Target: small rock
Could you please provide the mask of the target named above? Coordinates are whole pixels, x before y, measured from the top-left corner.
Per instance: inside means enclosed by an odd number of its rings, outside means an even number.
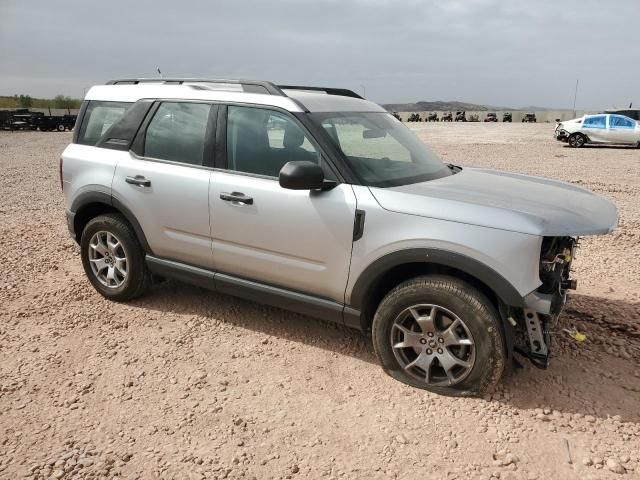
[[[584,418],[587,422],[592,423],[594,423],[596,420],[594,416],[590,415],[586,415]]]
[[[618,474],[624,474],[626,471],[624,467],[623,467],[618,459],[613,457],[608,459],[607,458],[606,465],[607,469],[612,472]]]
[[[593,464],[593,462],[591,458],[587,457],[582,460],[583,465],[588,466],[594,465]]]
[[[540,413],[536,415],[536,419],[543,422],[548,422],[552,419],[551,418],[543,413]]]
[[[297,464],[294,464],[291,469],[291,471],[294,475],[295,474],[299,472],[299,468]]]
[[[401,434],[397,436],[395,438],[398,443],[403,444],[403,445],[408,443],[408,439],[403,435]]]
[[[64,471],[60,469],[53,471],[52,476],[53,478],[58,479],[62,478],[64,475]]]

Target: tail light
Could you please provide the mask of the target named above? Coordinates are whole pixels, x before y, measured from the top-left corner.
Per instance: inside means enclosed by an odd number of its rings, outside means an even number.
[[[61,189],[62,191],[64,190],[63,181],[63,157],[60,157],[59,164],[59,176]]]

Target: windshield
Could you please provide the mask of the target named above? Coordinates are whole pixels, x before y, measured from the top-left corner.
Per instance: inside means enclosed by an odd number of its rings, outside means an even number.
[[[420,182],[441,178],[452,174],[451,170],[424,144],[407,128],[389,113],[379,112],[372,113],[342,112],[332,113],[311,113],[311,118],[325,130],[338,148],[342,151],[349,165],[363,185],[381,187],[388,187]]]

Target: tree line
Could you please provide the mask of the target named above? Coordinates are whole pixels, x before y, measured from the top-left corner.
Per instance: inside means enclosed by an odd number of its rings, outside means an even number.
[[[34,98],[29,95],[21,94],[17,94],[12,96],[0,96],[0,108],[44,108],[67,109],[79,109],[82,100],[69,97],[60,94],[51,99]]]

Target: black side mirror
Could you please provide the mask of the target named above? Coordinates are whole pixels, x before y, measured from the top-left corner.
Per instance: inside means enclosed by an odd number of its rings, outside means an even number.
[[[279,183],[281,187],[294,190],[311,190],[322,189],[324,186],[324,172],[320,166],[310,161],[290,161],[283,166],[279,173]]]

